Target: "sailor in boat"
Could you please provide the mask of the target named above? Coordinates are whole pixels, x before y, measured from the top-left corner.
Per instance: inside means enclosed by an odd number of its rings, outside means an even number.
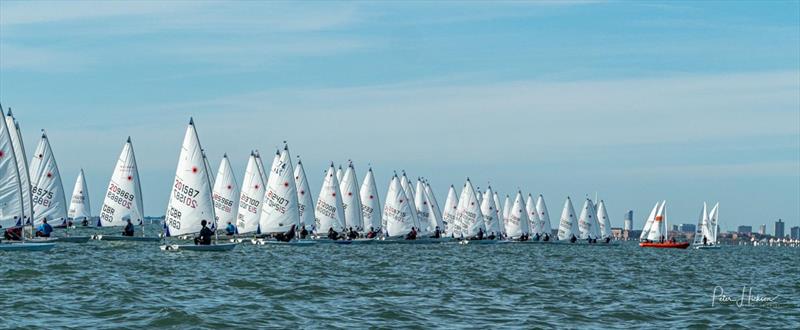
[[[611,238],[608,236],[607,236],[605,240],[606,245],[607,244],[610,243]]]
[[[708,241],[706,236],[704,236],[703,239],[703,244],[704,246],[707,245],[707,241]]]
[[[535,241],[539,241],[541,237],[539,233],[536,233],[533,240]]]
[[[413,227],[412,226],[411,230],[405,237],[406,240],[415,240],[417,236],[417,232],[415,228]]]
[[[440,226],[436,226],[433,235],[429,238],[441,238],[441,231],[439,227]]]
[[[195,237],[194,241],[195,245],[210,245],[211,243],[211,238],[213,234],[214,234],[212,230],[207,227],[207,221],[202,219],[201,224],[202,228],[200,232],[198,237]]]
[[[484,238],[484,233],[482,229],[483,228],[479,228],[479,230],[477,234],[473,237],[468,240],[483,240]]]
[[[88,219],[86,218],[84,218],[81,223],[81,224],[83,227],[87,227],[89,223]]]
[[[300,239],[306,239],[309,233],[307,229],[306,230],[305,225],[303,225],[300,231]]]
[[[123,231],[122,236],[134,236],[134,227],[130,219],[128,217],[126,225]]]
[[[332,240],[337,240],[340,238],[338,233],[331,227],[328,232],[328,238]]]
[[[227,236],[231,236],[235,235],[236,231],[236,227],[229,221],[227,224],[225,231]]]
[[[570,239],[571,244],[572,243],[576,243],[577,239],[575,235],[573,234]]]
[[[376,230],[375,232],[374,227],[370,227],[370,229],[366,236],[366,238],[367,238],[371,239],[376,237],[377,235]]]
[[[549,234],[545,233],[543,241],[549,241],[550,239]]]
[[[283,233],[278,233],[274,236],[276,240],[283,242],[289,242],[293,239],[295,238],[296,232],[295,234],[296,225],[292,225],[290,229],[287,232]]]
[[[50,237],[50,236],[53,231],[53,227],[49,224],[47,223],[47,219],[46,217],[42,219],[42,224],[37,228],[36,237]]]
[[[358,238],[358,233],[352,228],[354,227],[349,227],[349,230],[347,234],[348,239],[352,240]]]
[[[489,236],[486,238],[489,240],[494,240],[496,237],[494,233],[495,232],[491,232]]]

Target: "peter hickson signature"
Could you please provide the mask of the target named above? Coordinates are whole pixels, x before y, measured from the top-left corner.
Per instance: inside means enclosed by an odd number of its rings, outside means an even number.
[[[752,287],[743,286],[740,297],[725,295],[724,289],[720,286],[716,286],[713,291],[712,298],[712,308],[716,303],[725,304],[735,303],[737,307],[750,306],[754,304],[771,304],[775,302],[779,296],[777,295],[773,297],[757,295],[752,295]]]

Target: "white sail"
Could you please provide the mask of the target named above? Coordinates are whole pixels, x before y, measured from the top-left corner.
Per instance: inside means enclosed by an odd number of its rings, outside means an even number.
[[[598,238],[596,234],[596,217],[594,204],[591,200],[587,198],[584,204],[578,221],[580,232],[580,239],[588,239],[586,238],[596,239]]]
[[[304,227],[311,232],[315,223],[313,210],[314,204],[313,199],[306,175],[302,162],[298,159],[297,165],[295,168],[295,181],[298,197],[298,213],[300,220],[300,228]]]
[[[533,235],[537,235],[537,234],[541,236],[545,234],[542,229],[543,227],[541,223],[535,203],[531,194],[528,195],[525,201],[525,207],[528,217],[530,221],[530,234]]]
[[[23,225],[24,206],[21,176],[19,172],[18,163],[11,136],[4,119],[0,125],[0,225],[4,228]],[[0,112],[2,112],[2,107],[0,107]]]
[[[14,154],[16,159],[23,199],[23,220],[21,224],[29,224],[33,211],[33,207],[31,189],[30,173],[28,165],[27,156],[24,145],[20,128],[18,123],[14,118],[10,108],[6,117],[5,118],[6,124],[13,147]],[[0,110],[0,114],[2,114],[2,110]]]
[[[457,220],[457,215],[458,199],[453,185],[451,185],[448,190],[448,193],[445,202],[442,215],[443,220],[444,224],[444,229],[447,235],[460,235],[461,231],[461,227]]]
[[[476,193],[476,198],[479,204],[482,203],[483,198],[484,194],[480,189],[480,187],[477,187],[477,189],[475,189]]]
[[[343,178],[344,172],[341,165],[340,164],[338,168],[336,171],[336,175],[337,181],[341,183]]]
[[[552,235],[552,227],[550,221],[549,213],[548,211],[542,194],[539,194],[536,205],[536,209],[538,212],[539,224],[540,226],[539,231],[544,235],[548,235],[548,236]]]
[[[438,224],[436,218],[432,212],[428,197],[425,191],[425,187],[420,179],[418,179],[416,185],[414,200],[414,204],[416,208],[419,225],[418,232],[422,234],[432,232]]]
[[[316,233],[322,235],[326,235],[329,229],[332,228],[339,233],[345,229],[345,220],[342,201],[340,194],[340,190],[339,183],[336,177],[334,166],[332,162],[326,174],[317,202],[315,209],[315,223]]]
[[[345,218],[345,224],[346,228],[352,228],[358,232],[362,232],[364,229],[363,213],[359,191],[360,188],[358,184],[357,177],[353,164],[350,162],[346,170],[344,171],[343,178],[340,185],[342,198],[343,207]]]
[[[506,224],[506,230],[508,237],[516,239],[525,234],[531,234],[529,223],[528,212],[524,201],[523,200],[522,193],[518,191],[516,195],[513,203],[509,210],[509,215]]]
[[[214,207],[209,170],[206,166],[202,149],[196,129],[192,120],[190,119],[182,145],[172,189],[169,200],[165,220],[165,236],[176,236],[199,232],[202,228],[201,221],[205,220],[209,225],[213,225],[215,218]]]
[[[237,182],[229,160],[226,154],[224,154],[219,166],[214,182],[213,195],[216,219],[216,228],[221,229],[225,228],[229,223],[236,225],[236,218],[238,211],[238,203],[240,195],[239,187]]]
[[[559,240],[570,240],[574,235],[577,239],[580,235],[580,232],[578,228],[578,223],[570,197],[567,197],[562,212],[559,224],[558,237]]]
[[[99,220],[97,226],[125,226],[129,218],[134,224],[142,223],[144,217],[142,193],[137,164],[130,137],[129,136],[123,147],[110,179],[101,210]]]
[[[91,216],[91,210],[88,192],[88,188],[85,180],[83,168],[81,169],[75,183],[68,212],[68,217],[74,219],[89,219]]]
[[[430,206],[430,212],[436,223],[435,227],[439,227],[440,231],[444,230],[443,216],[440,208],[430,185],[429,182],[424,182],[424,186],[426,197],[428,201],[428,205]]]
[[[498,235],[502,233],[503,231],[502,225],[500,220],[498,211],[495,207],[495,204],[493,198],[493,192],[490,185],[485,192],[485,196],[482,200],[481,205],[481,212],[483,216],[487,234],[493,234]]]
[[[43,218],[47,218],[53,224],[65,224],[67,216],[67,207],[65,195],[59,170],[48,139],[46,133],[43,132],[42,137],[38,145],[30,164],[30,173],[32,189],[32,199],[35,225],[41,224]]]
[[[693,242],[694,245],[703,245],[703,238],[706,238],[707,243],[711,242],[711,234],[708,228],[709,219],[708,214],[707,205],[704,201],[703,206],[700,216],[699,216]]]
[[[410,232],[412,228],[418,228],[418,220],[415,218],[417,213],[411,201],[402,187],[402,178],[399,178],[395,175],[389,185],[383,211],[383,217],[386,222],[386,232],[388,237],[401,237]]]
[[[597,218],[599,222],[599,232],[600,238],[604,239],[611,236],[611,226],[607,211],[603,200],[600,200],[597,206]]]
[[[214,185],[216,180],[215,173],[209,169],[212,169],[205,151],[203,151],[203,160],[206,168],[210,170],[208,174],[213,188]]]
[[[709,213],[708,229],[711,235],[709,241],[715,244],[717,243],[718,233],[718,225],[719,207],[719,203],[716,203],[715,205]]]
[[[495,208],[498,214],[498,220],[500,224],[501,232],[502,233],[506,232],[505,231],[505,218],[503,215],[503,209],[500,202],[499,197],[497,192],[495,191],[493,194],[493,200]]]
[[[259,169],[259,161],[255,153],[251,152],[242,181],[241,191],[239,196],[236,227],[239,234],[244,234],[254,232],[259,232],[259,222],[262,210],[262,203],[266,189],[265,188],[264,176]]]
[[[510,196],[506,195],[503,205],[502,212],[502,216],[505,222],[506,220],[507,222],[511,207],[511,203]]]
[[[457,221],[462,225],[461,232],[466,239],[474,236],[480,231],[486,232],[484,219],[476,193],[469,179],[468,178],[458,200],[457,215]]]
[[[660,202],[656,202],[648,217],[646,218],[645,223],[639,239],[642,240],[646,239],[655,220],[656,214],[660,205]]]
[[[415,193],[411,184],[411,182],[407,177],[405,172],[403,172],[402,177],[399,178],[401,186],[406,196],[411,200],[412,205],[416,210],[416,206],[412,204],[414,204]]]
[[[647,239],[651,241],[661,241],[662,236],[666,234],[665,221],[665,207],[666,201],[662,201],[661,205],[659,206],[658,210],[655,215],[654,219],[647,235]]]
[[[262,205],[263,209],[260,219],[260,224],[261,232],[267,233],[287,232],[293,225],[297,227],[300,223],[296,185],[294,182],[294,172],[288,146],[289,145],[285,145],[280,155],[278,162],[273,165],[268,178],[267,190],[264,196]]]
[[[255,151],[256,165],[258,172],[261,177],[262,187],[266,186],[268,182],[268,171],[265,167],[258,151]],[[270,168],[272,168],[278,160],[280,154],[276,152],[275,156],[274,156],[272,164]]]
[[[382,209],[372,168],[370,166],[360,188],[360,197],[362,204],[362,218],[364,223],[365,229],[371,228],[377,232],[382,231],[383,222],[382,219]]]

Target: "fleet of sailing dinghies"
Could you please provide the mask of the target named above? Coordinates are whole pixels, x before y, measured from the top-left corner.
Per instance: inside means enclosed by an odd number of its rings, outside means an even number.
[[[298,196],[298,213],[301,230],[303,228],[313,231],[313,227],[315,224],[315,219],[313,210],[314,204],[306,174],[300,159],[298,159],[294,174],[296,187]]]
[[[366,228],[370,228],[377,232],[383,232],[383,223],[382,213],[383,209],[381,205],[375,180],[372,168],[370,166],[360,188],[360,195],[362,210],[362,219]]]
[[[67,217],[67,205],[61,177],[47,134],[43,129],[40,141],[30,163],[30,173],[34,220],[34,225],[40,225],[43,219],[47,219],[51,225],[66,225]]]
[[[73,191],[68,212],[68,217],[74,220],[88,220],[91,216],[91,211],[90,202],[88,196],[88,187],[86,183],[83,169],[81,169],[76,180]]]
[[[336,176],[336,170],[332,162],[326,173],[315,208],[315,232],[320,235],[326,235],[331,228],[338,233],[345,229],[345,219],[342,200],[340,193],[339,181]]]
[[[215,176],[200,140],[194,121],[190,120],[183,139],[163,225],[163,240],[182,238],[202,231],[200,240],[207,244],[208,234],[234,224],[236,235],[262,235],[255,242],[304,245],[314,243],[307,238],[282,240],[293,228],[299,233],[307,230],[315,234],[313,241],[327,235],[336,243],[338,238],[347,237],[343,243],[388,242],[445,242],[444,237],[483,244],[496,242],[529,241],[571,243],[611,241],[611,224],[605,202],[586,198],[578,216],[569,197],[565,200],[555,239],[551,239],[552,232],[549,215],[543,196],[523,195],[521,190],[501,203],[499,193],[489,186],[483,191],[476,189],[468,177],[459,193],[451,184],[441,209],[428,179],[418,178],[414,185],[404,171],[391,177],[385,199],[380,198],[373,168],[369,168],[360,185],[353,162],[348,161],[346,168],[331,163],[327,170],[317,199],[313,198],[302,161],[293,162],[287,144],[276,152],[269,167],[265,167],[258,151],[251,151],[240,186],[227,154],[223,155]],[[68,218],[77,220],[92,219],[88,189],[83,168],[79,172],[68,209],[60,174],[47,134],[43,132],[40,141],[28,164],[18,123],[9,112],[0,123],[0,224],[3,228],[39,225],[44,218],[56,225],[65,224]],[[128,222],[143,224],[144,215],[141,182],[130,136],[125,143],[112,173],[96,225],[100,227],[126,226]],[[685,248],[690,243],[673,241],[669,236],[665,201],[656,202],[646,220],[640,239],[642,247]],[[696,249],[717,248],[718,202],[710,211],[704,202],[693,243]],[[174,251],[229,251],[236,245],[215,243],[202,245],[165,243],[160,249]],[[53,243],[21,243],[14,246],[0,243],[0,250],[45,250],[53,247]],[[159,239],[155,237],[120,237],[114,240],[146,241]],[[211,231],[203,230],[203,221]]]
[[[226,153],[224,154],[221,161],[214,181],[213,196],[216,220],[216,228],[225,228],[228,223],[236,225],[236,218],[238,211],[238,204],[240,195],[238,183],[237,182],[229,160]]]

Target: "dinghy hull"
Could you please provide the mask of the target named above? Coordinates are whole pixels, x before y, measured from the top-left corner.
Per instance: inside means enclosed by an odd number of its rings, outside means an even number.
[[[642,242],[638,244],[640,247],[655,248],[666,248],[681,249],[685,249],[689,247],[690,243],[686,242],[678,242],[674,243],[670,242],[662,242],[664,243],[656,242]]]
[[[720,246],[716,245],[699,245],[692,247],[697,250],[713,250],[720,249]]]
[[[167,245],[163,245],[159,247],[163,251],[187,251],[210,252],[220,252],[231,251],[238,245],[234,243],[226,243],[224,244],[200,245],[179,244]]]
[[[21,243],[4,243],[0,244],[0,251],[47,251],[52,249],[55,245],[55,243],[25,243],[19,242]]]
[[[153,237],[131,236],[127,236],[105,235],[97,235],[93,238],[97,240],[108,241],[114,241],[137,242],[156,242],[161,239],[158,237]]]

